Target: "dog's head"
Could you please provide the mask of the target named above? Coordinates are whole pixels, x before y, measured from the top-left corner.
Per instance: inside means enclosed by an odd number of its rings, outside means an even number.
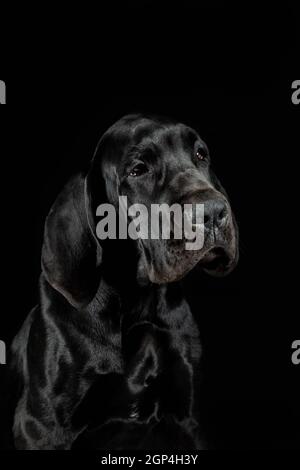
[[[238,237],[237,228],[227,195],[211,168],[208,148],[196,131],[182,124],[161,118],[146,117],[139,115],[129,115],[116,122],[103,136],[98,145],[87,176],[78,178],[69,183],[56,202],[47,219],[42,260],[42,266],[48,280],[75,305],[86,303],[97,283],[94,276],[95,272],[100,276],[102,253],[101,243],[96,235],[96,210],[98,205],[104,202],[112,204],[118,209],[119,196],[127,196],[128,206],[141,203],[151,215],[151,205],[156,204],[178,205],[183,208],[186,203],[191,209],[190,224],[197,226],[197,211],[200,204],[204,205],[203,228],[204,242],[200,249],[186,250],[186,238],[176,239],[172,235],[174,227],[170,221],[171,235],[170,239],[153,239],[149,233],[149,237],[136,239],[136,246],[138,254],[137,277],[144,282],[163,283],[176,281],[181,278],[196,265],[202,266],[207,272],[217,275],[223,275],[231,271],[238,261]]]

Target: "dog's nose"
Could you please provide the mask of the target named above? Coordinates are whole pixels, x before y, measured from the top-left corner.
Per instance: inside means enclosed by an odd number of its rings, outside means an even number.
[[[228,211],[227,207],[225,203],[222,199],[211,199],[204,202],[204,224],[206,229],[210,229],[214,227],[219,227],[225,223],[228,216]]]

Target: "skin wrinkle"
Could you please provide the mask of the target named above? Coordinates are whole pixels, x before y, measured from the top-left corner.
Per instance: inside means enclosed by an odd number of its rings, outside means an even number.
[[[19,449],[165,449],[188,450],[204,448],[197,408],[198,393],[194,390],[198,379],[201,350],[198,328],[178,280],[196,266],[216,275],[226,274],[235,266],[238,256],[237,229],[226,194],[210,167],[209,162],[196,159],[197,144],[208,157],[206,145],[193,129],[165,118],[131,115],[118,120],[100,139],[88,172],[77,175],[66,184],[53,206],[46,221],[42,254],[42,271],[40,279],[40,305],[31,312],[12,345],[14,372],[21,384],[14,422],[15,445]],[[129,201],[143,203],[148,208],[154,203],[210,203],[211,212],[203,249],[187,253],[182,240],[175,244],[168,240],[99,240],[96,236],[96,208],[103,203],[117,204],[119,194],[127,195]],[[148,170],[138,178],[127,174],[128,160],[138,148],[135,158],[143,160]],[[219,228],[215,227],[214,201],[227,206],[228,212]]]

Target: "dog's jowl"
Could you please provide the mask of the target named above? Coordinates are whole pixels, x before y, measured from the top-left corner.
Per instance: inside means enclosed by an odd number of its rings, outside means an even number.
[[[197,388],[201,348],[195,319],[181,289],[180,280],[193,269],[195,277],[200,269],[211,275],[224,276],[235,267],[238,257],[238,235],[235,220],[225,191],[211,168],[209,150],[197,132],[186,125],[168,119],[138,115],[129,115],[116,122],[101,138],[87,172],[78,174],[68,181],[54,203],[45,222],[39,290],[40,302],[30,313],[13,343],[14,373],[20,382],[20,394],[14,420],[14,438],[17,449],[63,449],[78,448],[101,449],[204,449],[201,433],[201,421],[197,413],[199,392]],[[172,234],[175,230],[171,220],[171,236],[167,239],[157,238],[98,239],[96,232],[96,211],[100,204],[112,204],[118,212],[119,197],[126,197],[129,205],[142,204],[150,213],[152,204],[204,206],[203,228],[204,240],[199,249],[187,250],[185,237],[177,239]],[[190,220],[197,230],[197,213],[191,213]]]

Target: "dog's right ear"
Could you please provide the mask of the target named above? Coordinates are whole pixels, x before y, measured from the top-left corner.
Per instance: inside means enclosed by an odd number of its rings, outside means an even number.
[[[96,237],[94,229],[93,204],[91,198],[91,194],[89,178],[82,175],[77,175],[68,182],[57,198],[50,211],[46,220],[44,234],[44,241],[42,249],[42,270],[45,277],[51,286],[59,292],[77,309],[85,307],[93,298],[99,285],[102,255],[102,250]]]

